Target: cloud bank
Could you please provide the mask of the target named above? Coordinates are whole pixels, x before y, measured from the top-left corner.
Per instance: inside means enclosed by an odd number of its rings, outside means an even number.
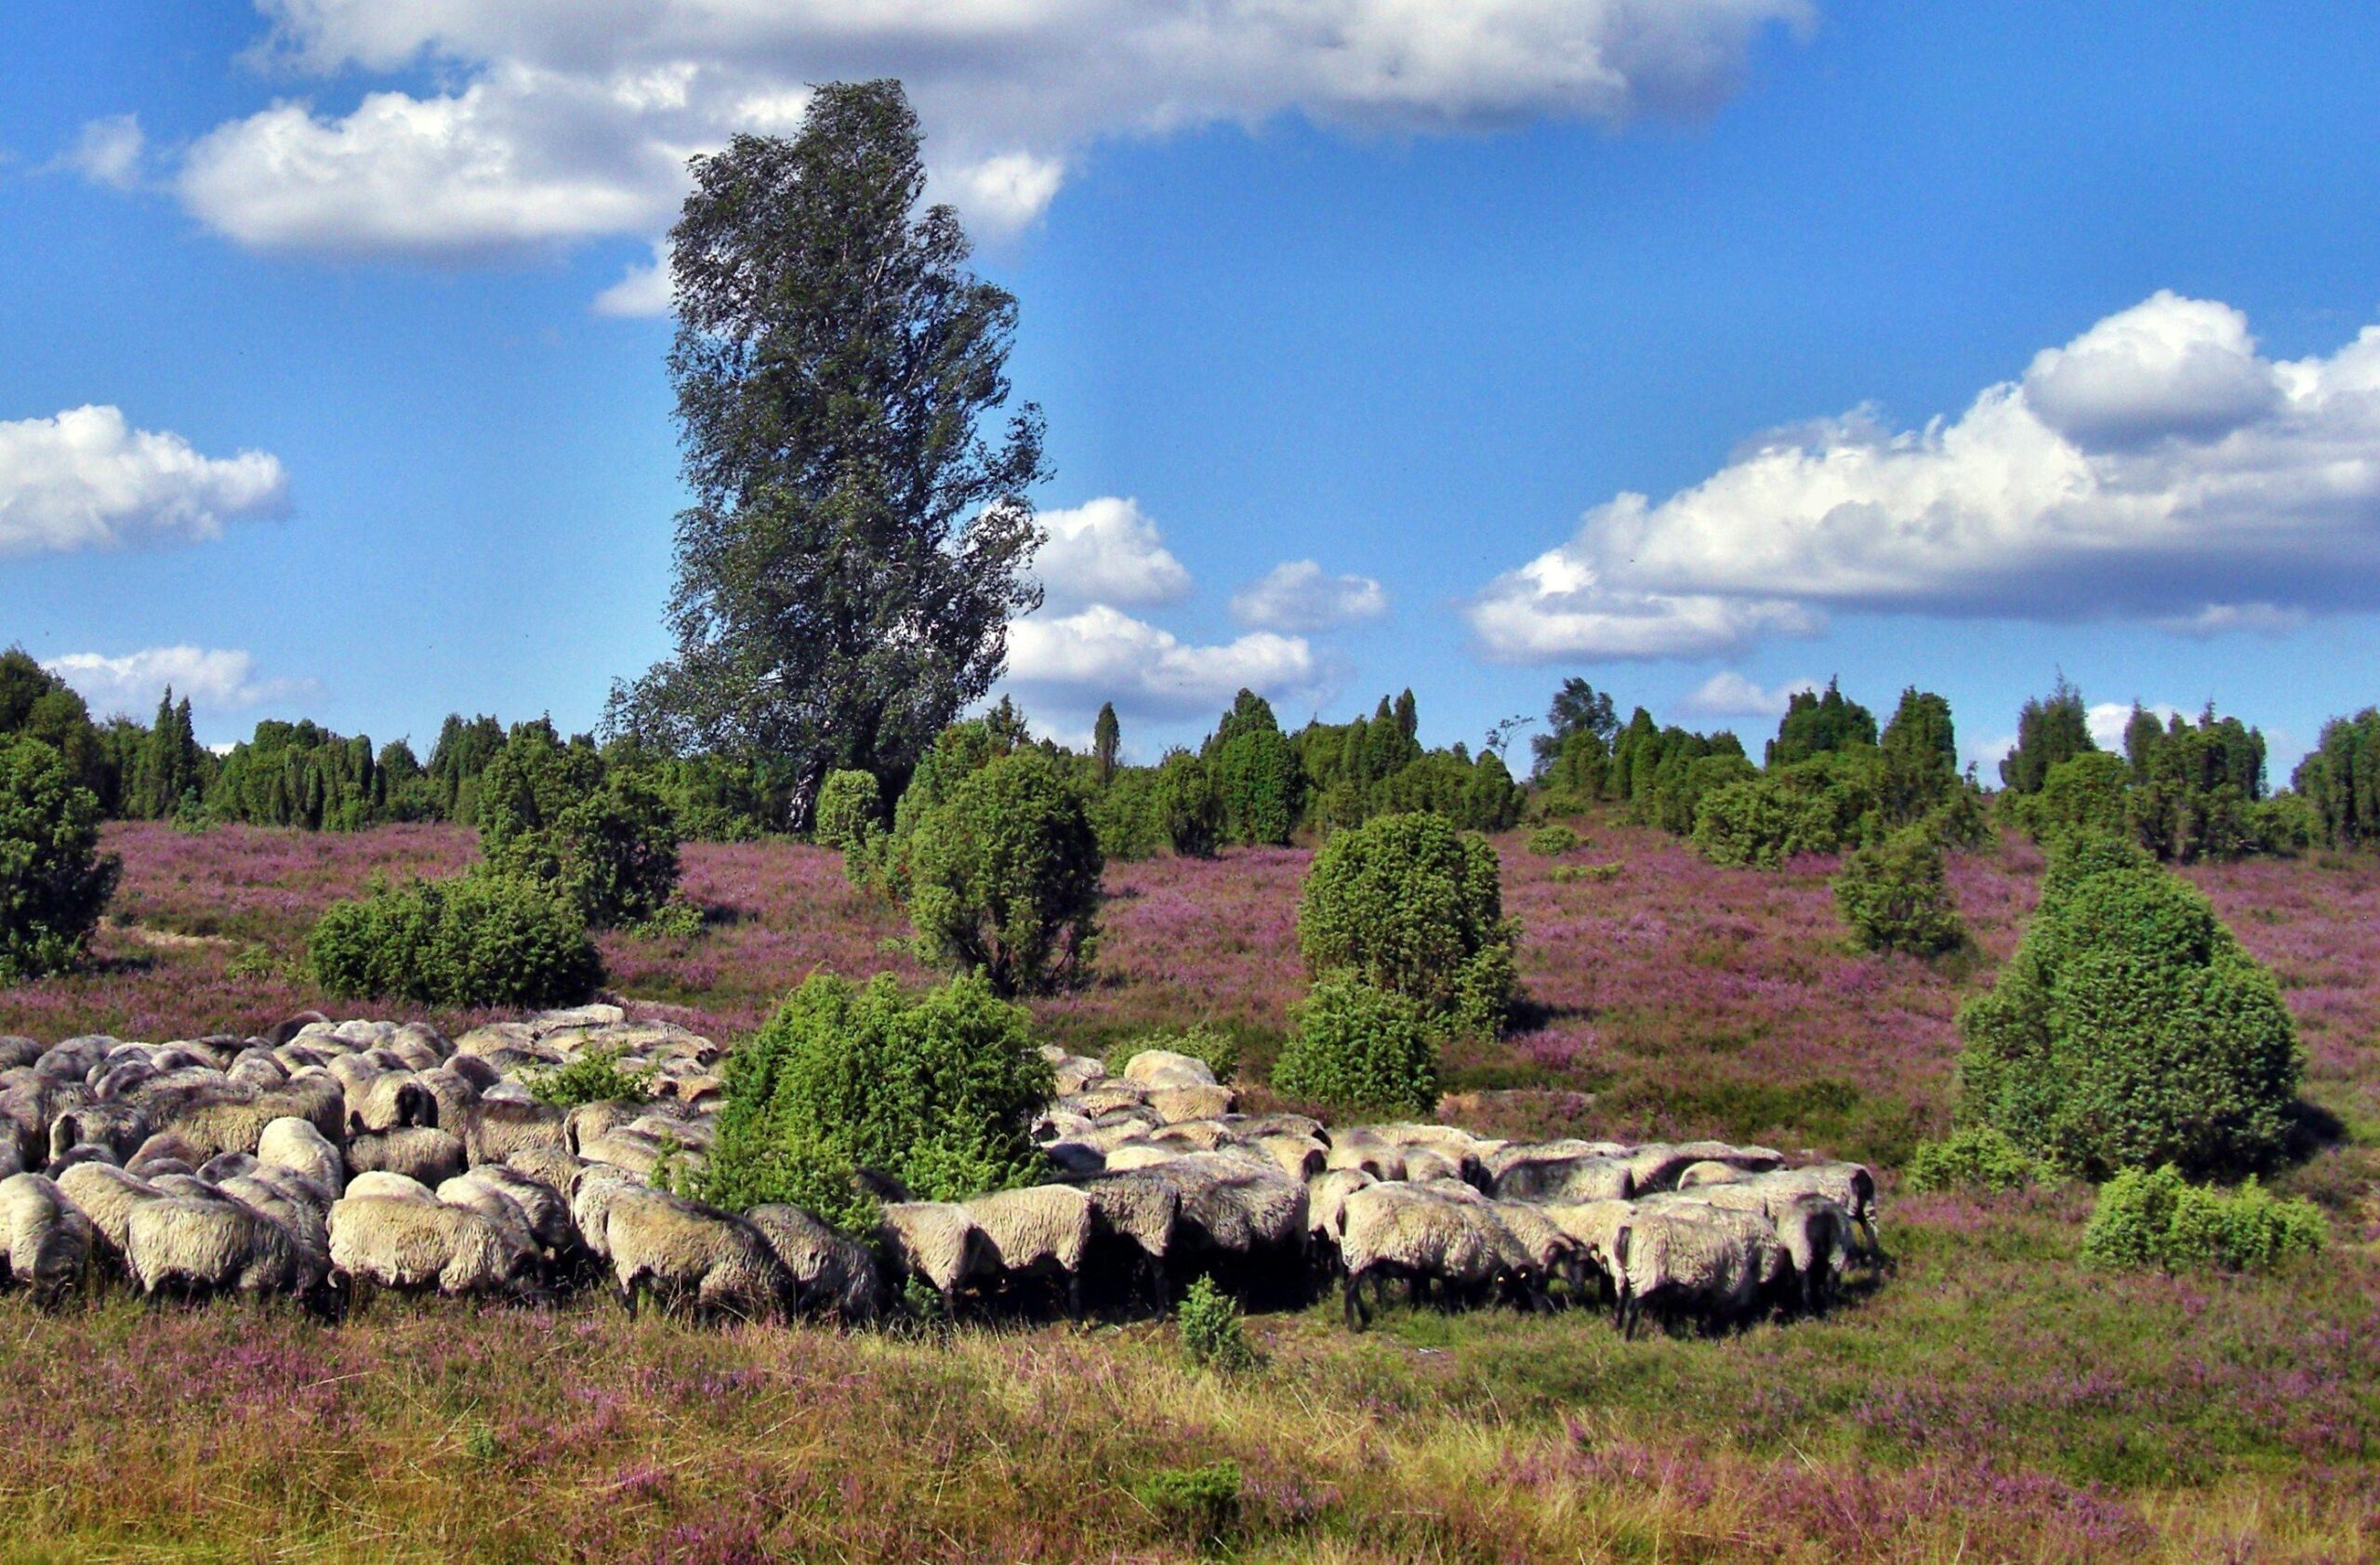
[[[0,422],[0,556],[166,545],[210,540],[235,520],[279,515],[286,507],[287,481],[281,463],[269,454],[246,450],[228,458],[207,458],[177,433],[134,430],[116,406],[88,405],[46,418]]]
[[[1776,27],[1806,28],[1811,0],[1496,0],[1455,8],[1393,0],[1224,0],[1193,7],[1172,0],[258,0],[272,27],[258,54],[300,77],[430,72],[439,90],[373,90],[344,111],[296,97],[218,126],[192,146],[179,173],[179,195],[201,221],[256,249],[467,259],[608,235],[653,236],[665,227],[685,187],[684,162],[739,130],[781,131],[798,119],[811,82],[889,75],[905,79],[925,119],[937,189],[988,233],[1014,232],[1040,217],[1086,148],[1104,137],[1164,133],[1219,122],[1259,123],[1288,112],[1354,129],[1420,133],[1555,118],[1606,122],[1704,113],[1735,90],[1753,43]],[[613,293],[610,309],[652,296]]]
[[[97,714],[124,713],[146,722],[166,686],[207,711],[241,710],[305,693],[312,688],[311,682],[260,678],[254,655],[246,650],[208,649],[185,644],[144,649],[118,657],[76,652],[46,660],[45,666],[81,694]]]
[[[1236,594],[1229,604],[1232,617],[1243,626],[1286,632],[1309,631],[1377,618],[1387,610],[1387,596],[1379,580],[1357,575],[1329,576],[1316,560],[1285,561]]]
[[[1709,656],[1735,651],[1764,638],[1816,632],[1833,612],[1910,612],[2056,621],[2124,617],[2193,633],[2284,629],[2307,614],[2380,608],[2380,326],[2326,356],[2279,362],[2259,355],[2245,317],[2227,305],[2162,292],[2035,356],[2021,378],[1986,387],[1959,418],[1893,432],[1868,409],[1767,437],[1710,478],[1659,503],[1627,492],[1589,511],[1572,539],[1490,582],[1467,609],[1482,652],[1500,661]]]

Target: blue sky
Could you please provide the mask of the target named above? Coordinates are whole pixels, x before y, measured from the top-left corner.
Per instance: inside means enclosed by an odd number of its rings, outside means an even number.
[[[20,0],[0,103],[0,612],[16,639],[108,705],[146,712],[164,676],[194,690],[203,736],[224,741],[273,714],[425,742],[450,709],[592,724],[610,683],[662,656],[676,457],[650,269],[691,151],[797,116],[805,80],[901,73],[920,102],[936,183],[982,237],[981,265],[1022,299],[1012,381],[1049,416],[1051,606],[1014,631],[1015,690],[1046,729],[1075,737],[1111,696],[1140,755],[1202,730],[1240,683],[1265,688],[1288,718],[1345,715],[1410,683],[1431,741],[1471,740],[1575,672],[1689,725],[1766,733],[1789,684],[1832,676],[1881,711],[1909,682],[1947,693],[1971,755],[2005,741],[2020,701],[2064,670],[2095,702],[2222,706],[2267,728],[2281,778],[2326,718],[2379,700],[2380,403],[2380,155],[2379,14],[2338,6],[1897,7],[1854,0],[1507,0],[1458,17],[1370,0],[1282,7],[1042,0],[903,8],[745,0],[265,0],[264,4]]]

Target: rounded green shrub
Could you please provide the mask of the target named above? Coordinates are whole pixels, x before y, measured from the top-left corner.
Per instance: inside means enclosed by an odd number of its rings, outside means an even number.
[[[622,1050],[599,1048],[588,1050],[564,1066],[526,1074],[524,1082],[532,1097],[538,1102],[568,1108],[596,1102],[626,1101],[638,1103],[649,1099],[651,1072],[621,1068]]]
[[[1921,1142],[1907,1165],[1905,1175],[1908,1189],[1919,1193],[1973,1190],[1998,1192],[2022,1188],[2043,1182],[2047,1170],[2000,1131],[1989,1125],[1959,1129],[1941,1140]]]
[[[875,1204],[854,1183],[859,1171],[888,1176],[919,1199],[946,1200],[1030,1183],[1044,1171],[1029,1129],[1054,1089],[1050,1067],[1035,1049],[1024,1010],[999,1000],[980,976],[962,976],[912,998],[886,975],[861,986],[824,974],[808,979],[761,1028],[729,1054],[718,1132],[701,1184],[703,1199],[738,1210],[764,1202],[791,1201],[852,1232],[864,1234],[874,1225]]]
[[[1694,817],[1693,842],[1707,859],[1719,865],[1772,869],[1799,855],[1834,852],[1871,839],[1881,817],[1884,768],[1880,753],[1872,749],[1830,751],[1712,789],[1700,797]]]
[[[2084,1235],[2082,1257],[2087,1264],[2112,1268],[2162,1267],[2168,1270],[2265,1270],[2295,1256],[2319,1253],[2327,1243],[2327,1222],[2310,1201],[2277,1199],[2253,1177],[2233,1193],[2191,1184],[2170,1163],[2156,1170],[2128,1169],[2103,1187]]]
[[[1513,952],[1518,927],[1502,915],[1498,855],[1492,846],[1433,813],[1382,816],[1332,836],[1318,852],[1304,884],[1298,915],[1299,946],[1310,975],[1342,973],[1412,1000],[1431,1021],[1491,1035],[1500,1028],[1514,993]]]
[[[1264,845],[1287,844],[1302,815],[1303,774],[1296,747],[1276,728],[1267,726],[1244,728],[1217,746],[1209,763],[1222,804],[1224,832],[1237,843]]]
[[[1079,979],[1094,952],[1103,860],[1083,797],[1038,750],[1021,750],[993,762],[950,787],[944,802],[918,820],[908,844],[909,913],[927,959],[963,972],[981,972],[998,994],[1043,993]]]
[[[1543,826],[1531,832],[1526,842],[1527,850],[1533,855],[1550,857],[1558,856],[1575,850],[1580,844],[1581,839],[1574,829],[1565,824],[1555,823]]]
[[[536,882],[481,870],[447,879],[377,887],[361,900],[334,904],[318,919],[308,944],[315,978],[328,993],[343,998],[401,999],[430,1005],[465,1008],[572,1004],[588,999],[602,979],[602,962],[575,907],[565,896]]]
[[[1859,945],[1870,950],[1932,956],[1955,948],[1965,937],[1964,928],[1950,897],[1942,847],[1928,829],[1916,826],[1895,832],[1882,843],[1858,849],[1847,855],[1831,883],[1837,911]]]
[[[1156,770],[1152,787],[1152,808],[1166,842],[1175,854],[1185,856],[1212,856],[1223,831],[1223,807],[1210,767],[1200,758],[1183,749],[1166,754]]]
[[[2050,766],[2040,790],[2023,807],[2024,826],[2035,839],[2046,840],[2081,833],[2121,836],[2130,831],[2126,796],[2131,773],[2122,757],[2094,749]]]
[[[1109,862],[1135,862],[1149,859],[1172,846],[1167,824],[1158,806],[1157,769],[1142,767],[1118,769],[1105,785],[1096,788],[1086,804],[1103,857]]]
[[[544,882],[572,899],[586,924],[598,929],[633,924],[654,916],[675,891],[681,871],[678,824],[667,798],[642,776],[623,770],[607,770],[600,756],[584,744],[559,745],[544,724],[519,724],[480,778],[477,808],[483,855],[497,872]]]
[[[1430,1113],[1438,1099],[1438,1048],[1421,1011],[1410,999],[1344,975],[1318,980],[1305,1001],[1295,1010],[1293,1032],[1272,1069],[1271,1085],[1287,1098],[1344,1109],[1413,1115]]]
[[[2036,916],[1992,990],[1970,1002],[1960,1014],[1963,1113],[1971,1122],[1995,1125],[2030,1153],[2091,1177],[2171,1162],[2199,1174],[2252,1169],[2281,1149],[2303,1062],[2294,1028],[2273,975],[2246,952],[2198,889],[2156,866],[2135,846],[2110,838],[2083,838],[2054,854]]]
[[[821,846],[849,854],[884,829],[880,788],[875,775],[865,771],[838,769],[828,772],[821,786],[814,807],[813,839]]]
[[[0,738],[0,982],[28,982],[77,963],[116,885],[121,867],[115,857],[99,854],[98,797],[78,783],[60,751],[40,739],[22,735]]]
[[[1237,1303],[1206,1274],[1193,1281],[1176,1309],[1176,1324],[1183,1349],[1193,1365],[1230,1374],[1256,1368],[1260,1355],[1247,1339]]]

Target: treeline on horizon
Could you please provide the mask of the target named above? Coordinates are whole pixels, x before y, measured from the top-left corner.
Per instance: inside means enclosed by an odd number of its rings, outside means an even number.
[[[1772,865],[1798,853],[1836,851],[1920,819],[1935,819],[1948,842],[1979,841],[1990,818],[2038,837],[2078,825],[2122,831],[2171,862],[2380,843],[2380,708],[2330,721],[2283,790],[2268,787],[2264,736],[2235,716],[2159,717],[2135,705],[2119,754],[2095,742],[2082,693],[2063,680],[2020,710],[2017,739],[1989,792],[1971,768],[1962,774],[1948,700],[1911,687],[1885,723],[1837,687],[1796,693],[1756,765],[1735,733],[1659,724],[1643,706],[1620,722],[1612,696],[1574,677],[1558,689],[1521,779],[1505,763],[1506,723],[1479,748],[1422,746],[1413,692],[1382,697],[1371,716],[1284,730],[1265,698],[1244,690],[1198,747],[1173,749],[1150,764],[1126,764],[1114,707],[1102,709],[1088,752],[1031,737],[1020,713],[1005,699],[981,718],[1009,749],[1030,744],[1061,762],[1086,794],[1104,854],[1117,860],[1291,842],[1388,814],[1429,810],[1478,831],[1606,805],[1684,837],[1719,862]],[[665,754],[628,736],[561,736],[548,717],[509,726],[491,715],[448,716],[425,759],[402,738],[379,746],[308,721],[259,721],[251,737],[219,756],[195,741],[189,700],[165,692],[152,723],[92,718],[83,697],[20,648],[0,654],[0,734],[25,733],[52,745],[110,817],[349,831],[401,821],[477,825],[478,779],[514,735],[601,761],[587,776],[624,769],[642,776],[668,804],[685,839],[736,842],[782,831],[793,816],[800,767],[791,759]],[[880,778],[889,810],[907,777]]]

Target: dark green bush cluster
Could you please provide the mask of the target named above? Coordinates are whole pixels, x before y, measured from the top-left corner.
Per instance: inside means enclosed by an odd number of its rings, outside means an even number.
[[[447,1007],[549,1006],[584,1001],[602,979],[602,964],[575,906],[559,893],[533,881],[479,870],[448,879],[377,886],[363,899],[334,904],[319,919],[309,940],[309,954],[317,980],[327,992],[340,997],[394,999]]]
[[[1029,749],[997,759],[951,785],[945,802],[918,816],[906,846],[908,906],[922,954],[947,968],[980,974],[1002,996],[1045,992],[1079,982],[1094,955],[1104,860],[1082,795],[1046,756]]]
[[[2190,1183],[2170,1163],[2156,1170],[2127,1170],[2103,1187],[2084,1235],[2082,1257],[2087,1264],[2114,1268],[2161,1267],[2170,1271],[2217,1270],[2263,1271],[2294,1257],[2320,1253],[2328,1241],[2328,1223],[2311,1201],[2276,1198],[2253,1177],[2232,1193]]]
[[[1255,1368],[1260,1358],[1247,1337],[1237,1304],[1231,1295],[1216,1284],[1211,1276],[1202,1275],[1193,1282],[1176,1308],[1177,1330],[1184,1354],[1194,1365],[1229,1374]]]
[[[847,875],[855,883],[868,883],[880,872],[885,837],[885,820],[879,780],[869,772],[838,769],[827,774],[820,789],[814,808],[813,839],[820,845],[842,853]]]
[[[1114,1044],[1105,1054],[1104,1063],[1111,1073],[1120,1075],[1131,1057],[1145,1051],[1163,1050],[1198,1059],[1208,1066],[1218,1082],[1229,1082],[1238,1067],[1241,1051],[1237,1041],[1216,1027],[1202,1024],[1178,1031],[1149,1034]]]
[[[1281,732],[1268,701],[1243,689],[1201,752],[1210,770],[1220,806],[1223,832],[1229,842],[1249,844],[1286,844],[1302,818],[1305,780],[1298,749]]]
[[[76,780],[63,754],[42,740],[23,733],[0,739],[0,983],[28,982],[79,962],[115,887],[120,869],[117,859],[99,852],[99,802]]]
[[[2054,853],[2036,915],[1992,990],[1968,1004],[1960,1015],[1963,1110],[1970,1122],[1996,1125],[2027,1152],[2093,1178],[2171,1161],[2198,1174],[2256,1167],[2281,1149],[2302,1065],[2294,1028],[2272,975],[2242,948],[2202,894],[2123,840],[2082,837]]]
[[[1957,948],[1966,935],[1950,895],[1941,844],[1928,829],[1918,825],[1895,831],[1882,842],[1859,849],[1847,855],[1831,883],[1837,911],[1860,946],[1871,950],[1932,956]]]
[[[1342,974],[1320,979],[1293,1015],[1293,1031],[1270,1073],[1273,1088],[1289,1099],[1345,1109],[1403,1115],[1426,1115],[1435,1107],[1439,1089],[1438,1046],[1433,1030],[1420,1007],[1407,997]]]
[[[2380,844],[2380,708],[2366,708],[2353,717],[2334,719],[2322,727],[2318,748],[2302,760],[2293,776],[2292,787],[2307,802],[2320,840],[2341,848]]]
[[[825,974],[806,980],[760,1030],[729,1055],[717,1138],[700,1182],[703,1199],[738,1211],[761,1202],[790,1201],[855,1234],[872,1228],[877,1208],[854,1182],[859,1171],[888,1176],[919,1199],[945,1200],[1029,1183],[1043,1171],[1029,1128],[1053,1090],[1051,1068],[1033,1045],[1024,1011],[998,999],[983,978],[966,975],[912,998],[884,975],[861,987]]]
[[[1223,1547],[1240,1528],[1243,1479],[1237,1463],[1227,1460],[1204,1466],[1157,1469],[1133,1485],[1131,1492],[1162,1532],[1202,1549]]]
[[[670,807],[647,779],[632,772],[609,768],[591,744],[562,745],[549,723],[518,724],[480,777],[477,808],[483,853],[496,871],[537,882],[570,898],[588,926],[600,928],[633,924],[654,915],[672,895],[680,874],[677,828]]]
[[[1556,823],[1543,826],[1531,832],[1526,842],[1526,849],[1533,855],[1551,857],[1558,856],[1573,851],[1580,845],[1581,840],[1575,829],[1564,824]]]
[[[1625,869],[1625,861],[1611,861],[1591,865],[1567,864],[1554,866],[1550,876],[1557,883],[1567,884],[1582,882],[1608,883],[1619,879]]]
[[[1989,1125],[1962,1128],[1940,1140],[1919,1143],[1905,1170],[1906,1187],[1916,1193],[1967,1191],[2004,1192],[2043,1183],[2051,1177],[2050,1172],[1997,1129]]]
[[[526,1083],[530,1094],[536,1101],[567,1108],[589,1103],[617,1101],[641,1102],[650,1098],[650,1073],[620,1068],[621,1049],[592,1048],[562,1067],[526,1074]]]
[[[1519,930],[1502,915],[1499,859],[1493,847],[1477,836],[1462,833],[1442,816],[1423,813],[1383,816],[1332,836],[1316,856],[1304,885],[1298,916],[1299,946],[1311,976],[1342,974],[1412,1001],[1430,1023],[1490,1037],[1501,1030],[1517,987],[1513,955]]]
[[[1711,862],[1727,866],[1772,869],[1799,855],[1832,853],[1869,840],[1881,832],[1884,766],[1876,749],[1830,750],[1717,789],[1702,797],[1693,825],[1694,844]]]

